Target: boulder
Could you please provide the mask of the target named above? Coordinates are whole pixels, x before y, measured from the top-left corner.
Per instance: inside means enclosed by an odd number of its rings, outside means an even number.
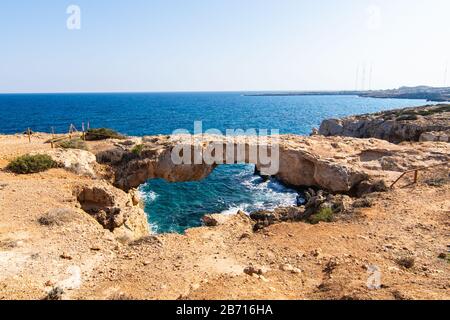
[[[95,167],[96,163],[96,156],[92,153],[88,151],[84,150],[76,149],[53,149],[45,152],[48,155],[62,167],[69,171],[73,172],[79,175],[83,175],[88,176],[94,178],[96,177]]]

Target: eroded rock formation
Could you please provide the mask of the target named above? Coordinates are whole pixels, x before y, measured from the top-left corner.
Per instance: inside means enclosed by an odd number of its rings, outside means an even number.
[[[80,204],[82,209],[96,219],[104,228],[109,230],[119,237],[125,237],[131,239],[135,239],[149,234],[148,225],[144,211],[140,206],[136,194],[132,192],[128,194],[112,186],[105,183],[99,183],[92,186],[86,186],[78,188],[75,192],[77,199]]]
[[[279,169],[273,175],[285,184],[300,187],[316,187],[334,192],[344,192],[370,190],[373,184],[382,179],[386,184],[394,180],[406,170],[448,162],[450,157],[448,144],[434,144],[396,145],[376,139],[357,139],[342,137],[333,137],[327,138],[322,136],[306,137],[291,135],[278,136],[278,150]],[[172,182],[200,180],[208,176],[216,166],[224,162],[222,158],[212,163],[203,161],[199,164],[174,164],[172,154],[181,143],[186,144],[186,138],[181,142],[181,137],[157,136],[147,137],[135,145],[120,145],[116,144],[96,154],[98,160],[111,166],[115,175],[114,184],[124,190],[135,188],[149,179],[162,178]],[[237,162],[253,163],[263,175],[265,167],[259,158],[250,157],[248,151],[262,147],[255,137],[226,137],[205,135],[188,141],[189,149],[202,151],[210,154],[213,146],[223,145],[224,154],[234,153],[242,146],[246,152]]]
[[[324,120],[321,125],[318,133],[325,136],[343,136],[359,138],[374,138],[386,140],[395,143],[399,143],[403,141],[444,141],[448,142],[448,132],[450,131],[450,105],[440,105],[401,109],[365,115],[353,116],[340,119],[332,119]],[[444,132],[447,131],[447,134],[438,135],[437,132]],[[426,134],[430,132],[435,132],[432,135]]]

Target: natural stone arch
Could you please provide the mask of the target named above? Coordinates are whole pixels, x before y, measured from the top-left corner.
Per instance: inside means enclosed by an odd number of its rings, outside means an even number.
[[[396,179],[406,170],[438,163],[450,160],[447,152],[438,145],[430,153],[430,146],[415,146],[414,150],[407,146],[396,145],[376,139],[356,139],[341,137],[326,137],[319,136],[307,137],[292,135],[279,135],[277,139],[279,146],[279,170],[274,174],[270,174],[286,184],[297,187],[316,187],[336,193],[366,192],[371,189],[371,185],[377,185],[380,180],[388,184]],[[171,152],[180,142],[180,138],[171,136],[152,136],[154,137],[135,138],[122,142],[114,142],[107,147],[96,152],[98,162],[108,163],[112,170],[112,180],[116,186],[126,191],[136,187],[150,179],[161,178],[171,182],[197,181],[207,177],[219,163],[207,164],[174,164],[171,158]],[[226,143],[235,148],[240,144],[258,146],[264,145],[254,137],[244,136],[230,137],[202,135],[189,147],[200,146],[204,149],[214,143]],[[255,164],[257,171],[264,168],[258,160],[253,161],[245,156],[243,163]],[[140,153],[133,152],[138,144]],[[419,152],[423,157],[416,157]]]
[[[255,137],[243,136],[231,137],[205,135],[193,140],[182,141],[192,150],[196,148],[205,151],[213,144],[223,144],[224,153],[222,158],[211,164],[205,162],[174,164],[171,153],[180,146],[181,138],[166,136],[142,138],[143,147],[139,154],[133,154],[132,147],[117,147],[97,154],[97,158],[103,162],[110,162],[114,170],[114,184],[124,190],[135,188],[151,179],[159,178],[172,182],[198,181],[208,176],[218,165],[243,163],[256,165],[256,171],[264,175],[274,176],[287,185],[302,187],[316,187],[338,192],[348,192],[362,181],[367,179],[368,175],[358,165],[350,164],[345,159],[329,159],[336,155],[335,147],[331,146],[332,139],[323,140],[319,138],[314,138],[294,136],[277,136],[277,153],[279,169],[274,174],[264,174],[266,161],[262,163],[261,159],[250,156],[250,150],[257,149],[259,154],[262,147],[267,147],[267,142],[261,142]],[[239,157],[235,157],[236,161],[229,163],[226,158],[230,150],[236,155],[241,147],[246,151]],[[275,150],[270,147],[274,141],[270,141],[268,155]]]

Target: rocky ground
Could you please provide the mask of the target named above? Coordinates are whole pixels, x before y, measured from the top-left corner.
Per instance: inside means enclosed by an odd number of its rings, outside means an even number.
[[[329,223],[311,224],[304,222],[281,219],[256,229],[256,221],[243,214],[227,217],[212,216],[205,227],[188,230],[185,234],[147,235],[142,211],[134,194],[112,187],[116,172],[106,165],[93,161],[89,153],[72,151],[60,161],[64,167],[30,175],[16,175],[4,170],[10,160],[19,155],[32,152],[59,153],[44,142],[50,137],[44,134],[33,135],[31,145],[25,136],[0,136],[0,299],[41,299],[47,296],[66,299],[450,299],[449,241],[450,189],[448,167],[438,167],[420,175],[419,184],[412,185],[410,176],[392,190],[369,193],[357,199],[345,196],[342,207]],[[435,162],[450,155],[447,143],[430,142],[394,147],[380,157],[369,154],[358,158],[356,166],[368,172],[390,171],[381,178],[392,179],[402,171],[391,162],[408,167],[405,163],[414,158],[411,150],[417,150],[416,165],[428,161]],[[97,154],[110,149],[115,142],[91,142],[87,147]],[[343,150],[363,141],[334,140]],[[333,161],[326,153],[316,159]],[[391,163],[390,167],[379,167],[380,163]],[[401,150],[397,157],[393,156],[392,150]],[[410,156],[399,163],[402,154]],[[82,165],[76,162],[83,158]]]

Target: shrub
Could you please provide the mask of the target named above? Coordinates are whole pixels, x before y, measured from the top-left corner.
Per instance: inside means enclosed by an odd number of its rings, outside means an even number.
[[[369,208],[373,205],[372,204],[371,200],[370,200],[366,198],[361,198],[363,199],[359,199],[353,202],[353,205],[352,203],[353,208]]]
[[[125,139],[125,136],[124,136],[117,132],[111,129],[107,128],[96,128],[94,129],[89,129],[86,133],[86,140],[91,141],[103,140],[110,139]]]
[[[430,186],[435,187],[439,187],[443,186],[447,184],[447,179],[445,178],[433,178],[426,180],[425,183]]]
[[[55,287],[51,289],[43,299],[44,300],[48,300],[53,301],[58,300],[62,300],[63,294],[64,296],[64,291],[62,288],[58,287]]]
[[[87,146],[85,142],[82,139],[76,138],[75,139],[65,140],[62,141],[57,143],[57,146],[66,149],[76,149],[87,150]]]
[[[403,267],[407,269],[414,267],[415,263],[415,258],[412,256],[403,256],[396,259],[396,263]]]
[[[320,222],[332,222],[333,218],[333,210],[330,208],[322,208],[316,213],[309,217],[308,221],[312,224],[317,224]]]
[[[57,167],[57,163],[48,155],[26,155],[19,157],[14,160],[8,165],[7,169],[12,172],[19,174],[28,174],[41,172]]]
[[[418,118],[418,116],[414,114],[405,114],[400,116],[395,120],[400,121],[410,121],[417,120]]]
[[[77,216],[77,213],[71,209],[65,208],[60,208],[56,209],[53,209],[39,218],[38,221],[41,225],[46,226],[61,226],[65,224],[69,223],[75,220]]]
[[[444,260],[448,263],[450,263],[450,253],[442,253],[437,257],[440,259]]]
[[[372,187],[373,191],[371,192],[387,192],[389,189],[385,181],[383,180],[377,180],[372,183]]]
[[[422,110],[418,112],[420,115],[424,116],[428,116],[432,115],[446,112],[450,112],[450,105],[439,105],[438,107],[427,110]]]
[[[130,301],[135,300],[132,296],[127,294],[128,293],[119,292],[117,292],[113,294],[109,297],[109,300],[116,301]]]
[[[137,144],[139,145],[135,145],[132,149],[131,152],[136,155],[140,156],[144,148],[144,145],[142,144]]]

